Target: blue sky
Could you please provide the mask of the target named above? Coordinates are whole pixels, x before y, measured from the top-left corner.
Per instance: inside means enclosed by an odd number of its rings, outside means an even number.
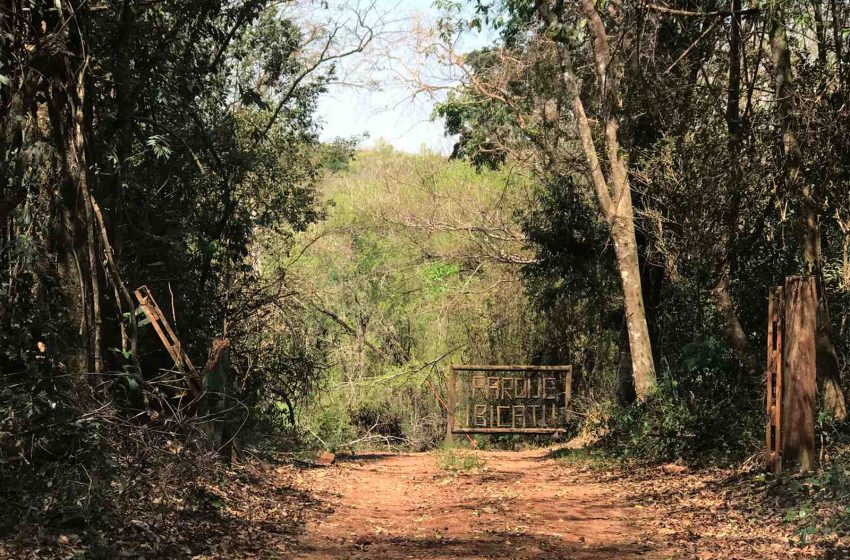
[[[373,145],[376,140],[383,139],[399,150],[416,153],[424,148],[441,153],[450,153],[455,140],[444,135],[442,122],[431,119],[435,101],[423,95],[411,100],[412,88],[408,85],[399,83],[395,78],[391,62],[389,66],[371,75],[371,79],[381,84],[379,89],[335,85],[319,101],[318,116],[322,126],[321,139],[327,140],[339,137],[368,134],[368,138],[363,144],[364,148]],[[431,5],[433,0],[377,0],[376,7],[396,19],[434,21],[438,19],[441,13]],[[484,38],[472,37],[465,40],[465,45],[479,46],[484,43]],[[398,23],[397,32],[406,28],[410,23]],[[381,56],[379,52],[370,56]]]

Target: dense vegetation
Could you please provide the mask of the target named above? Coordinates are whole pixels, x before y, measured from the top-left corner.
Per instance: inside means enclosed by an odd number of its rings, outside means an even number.
[[[259,232],[282,247],[320,216],[314,193],[325,151],[347,157],[346,143],[321,149],[313,116],[318,96],[333,76],[335,60],[363,49],[372,40],[367,12],[344,18],[319,6],[304,19],[303,13],[273,2],[164,1],[115,0],[95,4],[22,0],[0,5],[0,265],[0,455],[3,501],[0,524],[8,530],[25,520],[96,524],[127,503],[167,503],[153,488],[160,482],[199,474],[190,466],[173,465],[186,452],[229,449],[239,426],[242,439],[289,390],[306,391],[321,360],[305,340],[306,332],[296,313],[282,303],[285,287],[280,278],[264,278],[251,252]],[[186,360],[175,364],[139,308],[133,289],[146,284],[179,337],[180,349],[194,359],[200,373],[228,369],[229,379],[208,375],[204,400],[188,393],[184,377],[193,374]],[[287,341],[270,352],[262,323],[276,321]]]
[[[312,397],[302,417],[304,425],[329,444],[342,444],[363,438],[418,448],[430,447],[444,435],[444,413],[439,400],[444,393],[447,364],[489,362],[522,363],[541,359],[537,352],[544,334],[535,325],[532,312],[521,285],[521,264],[531,258],[515,220],[531,194],[526,176],[516,172],[476,172],[471,166],[435,154],[405,155],[380,146],[376,150],[358,153],[348,170],[340,172],[323,183],[322,192],[328,205],[325,219],[302,235],[294,251],[297,260],[287,268],[289,281],[296,286],[323,339],[328,362],[323,390]]]
[[[841,2],[677,0],[659,4],[623,1],[439,0],[444,16],[419,47],[423,58],[457,78],[434,114],[458,140],[453,156],[402,154],[379,142],[370,150],[357,150],[357,139],[320,143],[315,104],[336,75],[338,60],[364,52],[375,38],[371,4],[335,11],[322,2],[119,0],[88,2],[9,0],[0,5],[0,494],[0,527],[10,530],[23,522],[96,526],[130,518],[119,499],[155,502],[175,473],[188,479],[215,453],[222,462],[278,444],[343,449],[378,444],[427,450],[442,438],[445,366],[454,361],[577,365],[576,432],[591,437],[622,457],[653,461],[733,462],[755,453],[763,434],[763,375],[768,291],[790,275],[812,275],[818,282],[819,436],[828,457],[842,456],[850,325],[850,105],[850,6]],[[142,285],[151,290],[196,368],[169,355],[133,294]],[[455,53],[460,35],[486,27],[494,42],[471,53]],[[444,90],[416,73],[417,92]]]
[[[625,414],[625,427],[647,437],[625,438],[641,447],[661,436],[681,452],[682,440],[695,442],[697,454],[720,439],[737,445],[759,435],[745,418],[757,414],[766,331],[765,316],[768,290],[790,274],[814,274],[819,280],[818,374],[823,414],[841,421],[846,415],[838,349],[847,347],[848,279],[848,138],[837,124],[847,118],[846,7],[839,4],[716,2],[660,4],[576,2],[477,2],[473,19],[462,17],[457,3],[444,3],[451,13],[443,22],[443,39],[471,27],[491,26],[502,40],[457,62],[450,40],[432,48],[446,65],[463,65],[469,80],[439,108],[451,131],[461,134],[457,154],[481,166],[496,167],[521,158],[548,190],[531,233],[542,260],[532,269],[549,289],[542,304],[575,307],[591,301],[594,310],[604,310],[596,324],[610,332],[625,332],[619,348],[631,350],[627,367],[639,400],[648,404]]]

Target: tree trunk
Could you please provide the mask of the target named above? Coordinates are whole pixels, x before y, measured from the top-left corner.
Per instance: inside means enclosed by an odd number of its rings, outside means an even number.
[[[654,392],[657,383],[652,349],[643,297],[633,218],[631,211],[631,200],[629,188],[622,197],[629,199],[620,203],[624,208],[624,215],[618,216],[611,226],[611,235],[614,243],[624,300],[625,313],[632,363],[632,373],[637,397],[642,403]]]
[[[607,113],[604,124],[605,140],[605,153],[609,166],[609,176],[605,178],[593,138],[593,134],[573,69],[569,47],[562,42],[557,45],[561,66],[561,80],[571,106],[582,150],[585,157],[588,179],[595,193],[601,214],[606,219],[614,246],[621,281],[628,332],[635,389],[638,401],[645,402],[657,388],[657,380],[642,291],[634,221],[634,211],[629,181],[626,156],[620,145],[618,123],[616,112],[619,107],[618,79],[621,69],[612,56],[608,44],[607,32],[592,0],[582,0],[581,5],[588,21],[600,90],[598,103]],[[549,25],[559,24],[558,16],[546,2],[537,2],[538,15]]]
[[[97,250],[95,238],[93,212],[89,197],[89,187],[83,124],[83,102],[85,98],[83,79],[86,68],[86,63],[78,65],[80,70],[74,71],[75,63],[66,55],[55,79],[48,103],[53,134],[59,148],[64,204],[69,216],[68,240],[78,274],[84,321],[82,328],[86,347],[87,361],[84,369],[95,372],[102,371],[100,289]]]
[[[844,421],[847,417],[846,399],[840,383],[840,372],[832,321],[827,302],[821,283],[820,277],[818,276],[817,334],[816,338],[817,354],[817,368],[823,409],[839,421]]]
[[[714,290],[715,301],[724,323],[723,332],[727,342],[735,352],[748,374],[754,376],[758,375],[761,369],[759,362],[756,358],[748,338],[738,318],[729,288],[729,277],[728,264],[726,264],[721,272],[721,277]]]
[[[233,441],[229,439],[228,426],[228,420],[226,416],[228,401],[227,393],[230,375],[230,340],[226,338],[214,338],[205,368],[203,414],[208,417],[207,432],[214,450],[226,458],[230,458],[230,445]]]
[[[727,147],[730,169],[729,192],[733,193],[727,214],[725,226],[721,235],[721,245],[724,250],[719,276],[713,292],[715,302],[723,320],[723,333],[727,343],[735,352],[749,375],[756,376],[760,374],[760,366],[747,336],[738,318],[736,309],[730,291],[730,284],[732,269],[730,261],[734,250],[733,241],[733,232],[737,230],[740,200],[740,147],[743,134],[740,110],[741,78],[741,53],[742,39],[740,14],[731,17],[729,48],[729,75],[728,79],[726,119],[728,140]],[[742,9],[741,0],[733,0],[732,7],[733,13],[738,14]]]
[[[790,50],[781,3],[773,3],[768,28],[773,62],[777,101],[783,138],[786,177],[791,191],[799,197],[802,218],[804,254],[807,273],[816,277],[818,287],[817,364],[818,382],[821,387],[824,410],[840,421],[847,419],[846,400],[840,382],[840,376],[833,330],[827,302],[822,286],[821,271],[821,252],[817,203],[814,198],[813,189],[804,176],[802,166],[802,151],[797,135],[796,101],[793,85]]]

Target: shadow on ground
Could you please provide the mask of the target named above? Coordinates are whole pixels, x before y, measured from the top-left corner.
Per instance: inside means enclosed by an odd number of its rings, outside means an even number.
[[[419,538],[395,537],[346,540],[338,543],[327,543],[320,547],[305,548],[301,551],[316,557],[359,559],[398,558],[433,560],[475,558],[525,560],[545,558],[550,560],[625,560],[644,558],[650,548],[632,543],[615,543],[599,547],[567,546],[562,539],[543,535],[534,535],[505,532],[490,532],[478,538],[439,538],[435,537]]]

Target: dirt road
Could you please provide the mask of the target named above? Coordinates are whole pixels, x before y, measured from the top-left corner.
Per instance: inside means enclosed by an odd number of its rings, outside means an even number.
[[[330,559],[535,559],[539,558],[580,560],[670,558],[663,545],[655,542],[648,528],[645,509],[630,503],[625,493],[610,481],[595,483],[591,472],[557,463],[545,450],[518,452],[475,452],[484,463],[482,468],[452,473],[439,467],[436,454],[362,455],[345,459],[330,468],[303,471],[300,482],[328,505],[325,513],[316,513],[308,523],[298,558],[309,560]]]

